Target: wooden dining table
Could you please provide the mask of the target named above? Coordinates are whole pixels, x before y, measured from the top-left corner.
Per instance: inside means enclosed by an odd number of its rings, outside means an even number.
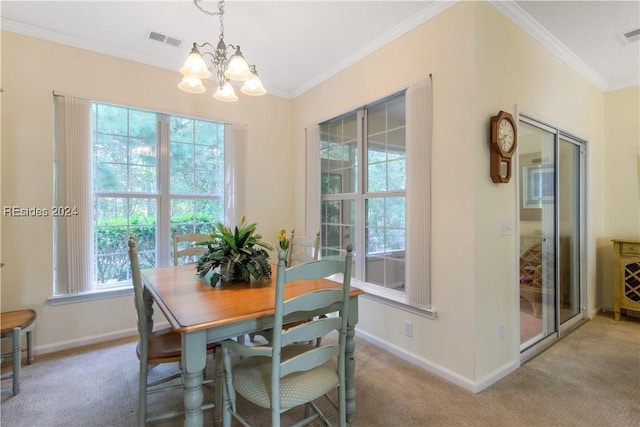
[[[181,334],[184,389],[185,427],[202,426],[204,420],[202,410],[204,395],[202,387],[207,353],[207,343],[243,337],[247,334],[272,328],[275,303],[275,284],[276,266],[272,266],[272,278],[270,282],[222,284],[212,288],[196,275],[195,265],[186,265],[145,269],[141,271],[143,284],[149,292],[145,292],[147,316],[151,320],[154,301],[167,319],[173,329]],[[346,350],[346,371],[347,421],[352,422],[355,411],[355,392],[353,383],[355,368],[354,349],[355,326],[358,320],[358,296],[364,292],[351,287]],[[315,290],[341,287],[341,283],[323,278],[314,280],[303,280],[287,283],[285,290],[285,299]],[[214,425],[219,426],[222,421],[222,363],[216,363],[215,382],[215,406]],[[307,319],[310,313],[306,313],[288,318],[286,322]]]

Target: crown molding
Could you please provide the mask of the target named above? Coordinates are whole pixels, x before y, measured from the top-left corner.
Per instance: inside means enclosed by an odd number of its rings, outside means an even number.
[[[513,0],[505,1],[493,0],[489,0],[489,3],[502,13],[565,63],[602,91],[606,91],[610,88],[608,82],[591,68],[562,43],[545,28],[536,21],[527,13]]]

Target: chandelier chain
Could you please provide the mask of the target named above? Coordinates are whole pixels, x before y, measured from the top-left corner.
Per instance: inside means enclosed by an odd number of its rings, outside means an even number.
[[[224,25],[223,21],[224,11],[224,6],[225,0],[218,1],[218,11],[216,12],[207,10],[199,4],[202,0],[193,0],[194,5],[203,13],[212,16],[219,16],[220,26],[220,32],[219,39],[222,40],[224,39]]]
[[[199,3],[203,0],[193,0],[194,5],[202,12],[208,15],[214,15],[212,16],[223,15],[224,13],[224,1],[219,1],[218,4],[218,11],[211,11],[204,9]]]

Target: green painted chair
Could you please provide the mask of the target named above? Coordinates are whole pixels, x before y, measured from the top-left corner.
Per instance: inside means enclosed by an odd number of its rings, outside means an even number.
[[[318,260],[319,256],[320,233],[318,232],[313,236],[295,236],[295,229],[292,229],[290,236],[290,244],[286,254],[286,266],[289,267],[303,263]],[[259,335],[270,342],[272,333],[271,329],[249,334],[250,341],[255,343],[255,336]],[[296,322],[290,325],[285,325],[285,328],[294,326],[298,323]],[[321,338],[317,338],[317,345],[320,346],[321,342]]]
[[[339,410],[340,427],[346,426],[345,353],[352,258],[352,248],[349,244],[345,260],[322,260],[309,262],[285,269],[285,252],[280,250],[276,282],[276,295],[274,319],[273,338],[269,346],[246,346],[232,340],[222,342],[225,374],[225,414],[223,419],[228,426],[232,416],[245,426],[249,425],[244,417],[237,412],[236,392],[257,406],[271,409],[271,426],[279,427],[282,413],[294,407],[305,405],[305,418],[294,425],[301,426],[319,418],[327,425],[331,424],[314,401],[338,388],[338,402],[329,401]],[[343,287],[312,292],[284,301],[285,283],[296,280],[315,279],[329,276],[337,273],[343,273]],[[319,346],[299,343],[312,342],[335,330],[339,332],[338,343]],[[304,318],[297,326],[285,329],[285,318]],[[337,313],[327,317],[310,319],[303,316],[311,312],[316,314]],[[232,366],[232,353],[240,355],[239,362]]]
[[[177,384],[166,384],[171,381],[181,377],[181,373],[173,374],[149,383],[148,378],[149,370],[158,364],[175,363],[181,363],[181,335],[169,328],[153,331],[153,301],[148,291],[142,284],[137,244],[135,239],[132,235],[129,239],[129,255],[137,318],[139,336],[140,338],[136,350],[139,361],[138,426],[145,426],[147,422],[162,420],[179,416],[184,412],[173,411],[151,416],[147,415],[147,395],[155,392],[185,387],[181,381]],[[209,343],[207,349],[208,354],[213,354],[219,343]],[[211,403],[203,405],[202,409],[210,409],[215,406]]]
[[[286,266],[291,267],[301,263],[318,260],[319,254],[320,233],[318,232],[313,236],[295,236],[295,229],[291,230],[290,244],[287,253],[287,261]]]
[[[187,257],[187,262],[193,262],[194,259],[207,252],[207,246],[195,246],[195,243],[211,239],[211,236],[207,234],[199,233],[178,234],[177,229],[173,227],[172,231],[173,253],[173,262],[175,266],[179,265],[180,258]]]

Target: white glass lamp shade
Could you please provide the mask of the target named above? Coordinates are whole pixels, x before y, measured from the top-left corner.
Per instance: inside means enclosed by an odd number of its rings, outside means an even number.
[[[206,64],[200,53],[196,50],[189,55],[185,61],[184,66],[180,70],[181,74],[188,77],[192,77],[200,79],[205,79],[210,77],[211,73],[208,69]]]
[[[201,94],[206,92],[206,89],[202,83],[201,79],[195,77],[183,76],[182,81],[178,85],[179,89],[185,92],[193,94]]]
[[[244,85],[241,89],[241,92],[247,95],[254,96],[260,96],[266,94],[266,89],[265,89],[261,80],[256,74],[253,74],[251,78],[245,81]]]
[[[221,89],[220,86],[213,95],[214,98],[220,101],[227,102],[234,102],[238,100],[238,98],[233,88],[229,82],[226,82]]]
[[[247,63],[241,53],[236,52],[231,58],[228,65],[227,69],[224,73],[225,77],[228,79],[236,81],[245,81],[251,78],[252,74]]]

